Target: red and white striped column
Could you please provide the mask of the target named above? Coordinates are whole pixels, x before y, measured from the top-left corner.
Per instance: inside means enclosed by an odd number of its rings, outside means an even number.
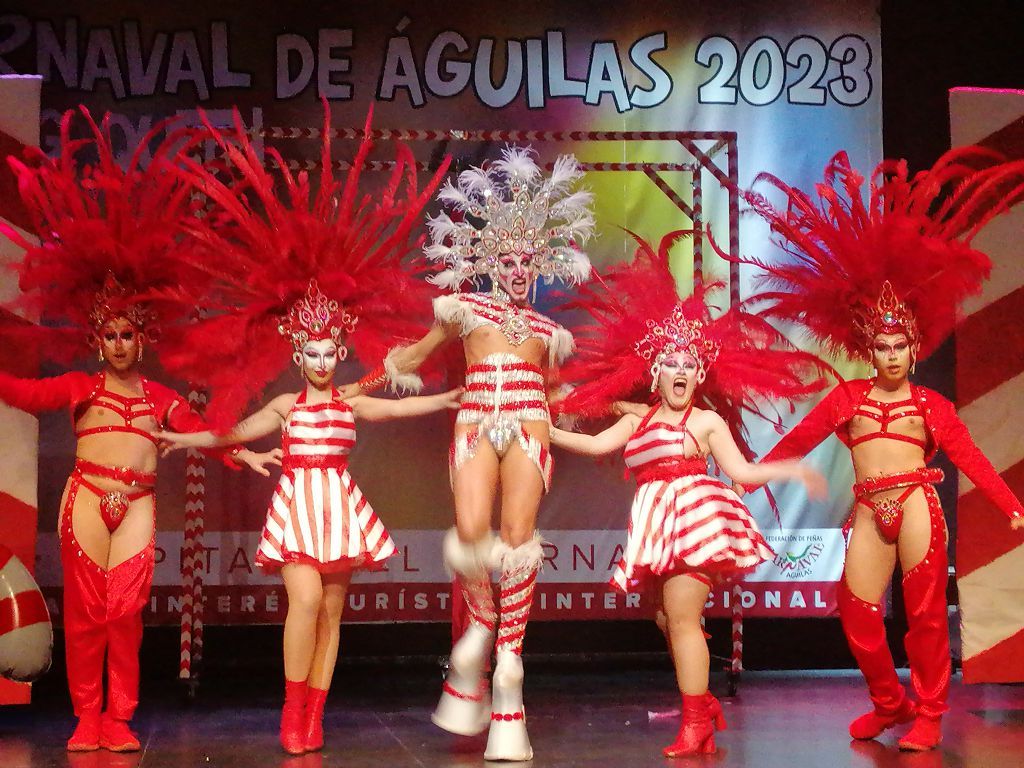
[[[1024,496],[1024,431],[1020,428],[1024,403],[1024,301],[1024,261],[1019,240],[1024,229],[1024,205],[991,222],[973,243],[992,257],[994,270],[982,293],[967,306],[964,320],[956,335],[958,408],[974,439],[1018,497]],[[1011,532],[1006,516],[994,508],[964,475],[960,475],[957,517],[956,566],[961,615],[963,673],[965,682],[1024,682],[1024,532]],[[953,145],[984,144],[1016,160],[1024,156],[1024,91],[965,89],[950,91],[951,132]]]

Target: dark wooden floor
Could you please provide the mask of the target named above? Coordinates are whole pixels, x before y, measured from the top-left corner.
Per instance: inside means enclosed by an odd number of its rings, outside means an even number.
[[[674,737],[677,718],[664,714],[678,704],[668,670],[646,666],[587,667],[574,664],[568,672],[549,662],[532,669],[527,665],[527,697],[530,731],[536,755],[534,767],[699,765],[798,768],[866,768],[962,766],[1001,768],[1024,765],[1024,687],[954,685],[942,748],[930,754],[899,754],[892,731],[876,742],[851,743],[846,733],[847,722],[867,706],[867,698],[859,678],[851,673],[745,673],[738,698],[723,701],[730,728],[719,735],[719,753],[712,757],[665,761],[659,750]],[[0,709],[0,768],[67,766],[85,768],[153,766],[210,768],[263,767],[299,768],[383,766],[482,766],[483,737],[461,741],[438,730],[428,720],[438,687],[437,673],[424,667],[342,669],[328,704],[326,719],[327,747],[323,753],[296,758],[284,757],[276,743],[280,682],[210,686],[188,707],[175,689],[148,691],[135,722],[144,746],[141,754],[124,756],[101,752],[68,756],[63,747],[72,725],[66,702],[52,696],[30,707]]]

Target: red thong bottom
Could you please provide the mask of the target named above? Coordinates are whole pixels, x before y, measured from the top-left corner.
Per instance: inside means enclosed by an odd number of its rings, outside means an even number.
[[[131,502],[147,496],[154,495],[155,474],[140,472],[130,468],[101,465],[78,458],[71,476],[67,507],[69,511],[73,508],[74,500],[80,487],[84,487],[98,497],[101,517],[108,530],[113,533],[123,520]],[[102,477],[131,485],[145,486],[136,491],[129,492],[119,491],[108,491],[94,484],[86,478],[86,474]]]
[[[877,527],[885,539],[890,542],[896,542],[901,528],[904,503],[921,486],[936,484],[942,481],[944,476],[940,469],[932,468],[922,468],[914,470],[869,478],[854,485],[853,490],[857,503],[862,504],[872,510]],[[880,493],[901,488],[905,490],[898,497],[875,500],[874,496]]]

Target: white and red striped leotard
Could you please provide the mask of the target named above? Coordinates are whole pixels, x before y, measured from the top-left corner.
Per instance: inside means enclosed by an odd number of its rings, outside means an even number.
[[[526,430],[521,423],[532,421],[550,422],[545,371],[510,352],[488,354],[483,360],[467,368],[466,385],[456,423],[473,425],[473,429],[456,437],[450,455],[451,467],[454,471],[475,455],[480,437],[486,436],[500,457],[514,439],[540,472],[546,490],[550,485],[553,465],[548,447]],[[439,297],[434,300],[434,311],[437,322],[456,324],[464,337],[483,325],[502,328],[505,323],[515,324],[523,339],[538,338],[547,347],[549,368],[560,363],[573,351],[573,339],[569,331],[530,307],[516,306],[499,294],[465,293]]]
[[[638,486],[632,505],[626,547],[610,583],[623,591],[633,590],[647,577],[689,572],[698,574],[726,576],[748,572],[774,555],[747,509],[735,492],[720,481],[707,475],[707,454],[691,454],[697,442],[686,426],[687,416],[678,426],[652,421],[657,405],[645,417],[626,445],[624,456],[626,467],[636,475]]]
[[[385,559],[397,553],[394,542],[348,472],[347,459],[356,439],[355,423],[351,407],[339,399],[337,391],[332,402],[308,405],[303,391],[289,413],[283,433],[282,474],[270,505],[256,559],[260,567],[273,570],[289,563],[306,563],[324,572],[381,567]]]

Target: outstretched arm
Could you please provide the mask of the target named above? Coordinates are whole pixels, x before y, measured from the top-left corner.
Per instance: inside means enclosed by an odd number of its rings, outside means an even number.
[[[0,401],[12,407],[34,414],[67,407],[88,394],[89,383],[93,378],[78,372],[74,372],[55,377],[38,379],[18,378],[0,371]]]
[[[295,394],[286,394],[275,398],[261,409],[245,419],[223,435],[218,435],[210,430],[178,432],[176,428],[183,425],[169,417],[168,424],[172,429],[157,431],[154,435],[170,450],[185,448],[207,449],[238,444],[261,438],[280,430],[283,425],[285,415],[294,403]]]
[[[824,498],[828,490],[823,477],[817,471],[802,463],[795,461],[770,462],[757,464],[748,462],[739,449],[725,421],[717,414],[708,412],[707,417],[710,423],[710,427],[707,437],[708,444],[717,464],[732,480],[745,486],[761,485],[774,480],[796,480],[804,484],[811,498]]]
[[[357,419],[371,421],[381,421],[425,415],[445,410],[458,410],[463,388],[456,388],[444,393],[428,396],[407,397],[397,400],[364,396],[357,396],[347,401]]]
[[[601,456],[623,448],[638,426],[640,421],[638,417],[631,415],[626,415],[613,425],[596,435],[590,435],[566,431],[553,426],[550,432],[551,444],[577,454],[592,456]]]
[[[949,458],[993,504],[1011,519],[1011,527],[1017,530],[1024,529],[1024,507],[1012,491],[974,441],[967,427],[960,418],[951,402],[943,398],[935,404],[934,411],[941,420],[941,431],[939,431],[939,445]]]
[[[407,389],[417,391],[423,383],[415,373],[427,358],[459,333],[457,328],[449,324],[436,324],[418,341],[406,347],[396,347],[389,352],[382,364],[362,378],[359,382],[347,384],[339,390],[343,399],[348,399],[369,393],[390,382],[392,390]]]
[[[839,384],[778,442],[761,461],[766,462],[797,458],[803,458],[822,442],[839,427],[848,420],[852,412],[853,400],[847,384]]]

